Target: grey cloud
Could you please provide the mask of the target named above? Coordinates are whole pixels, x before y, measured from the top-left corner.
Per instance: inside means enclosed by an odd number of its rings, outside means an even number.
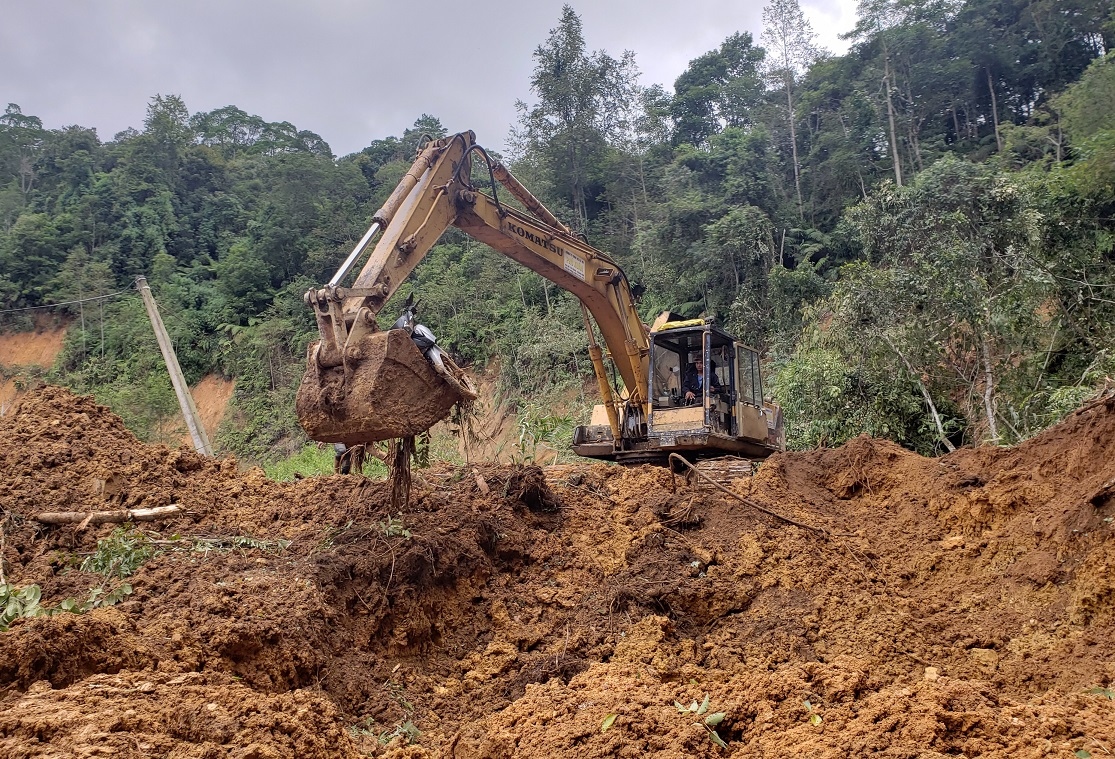
[[[515,100],[530,101],[531,54],[559,21],[563,0],[480,0],[470,3],[357,0],[195,0],[187,3],[156,0],[8,0],[0,30],[0,101],[18,103],[26,114],[39,116],[49,129],[74,124],[96,128],[103,140],[128,127],[141,128],[149,99],[157,94],[180,94],[192,113],[232,105],[271,121],[286,121],[321,135],[339,155],[357,151],[372,140],[401,133],[425,112],[440,118],[449,130],[475,129],[482,144],[501,149],[515,118]],[[731,32],[747,30],[758,38],[762,5],[728,1],[597,0],[571,3],[582,19],[588,48],[616,55],[634,50],[644,84],[671,85],[690,60],[718,46]],[[837,19],[853,0],[814,0],[802,4]]]

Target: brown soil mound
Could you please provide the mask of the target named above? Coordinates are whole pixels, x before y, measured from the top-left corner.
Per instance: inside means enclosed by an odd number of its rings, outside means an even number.
[[[179,504],[187,514],[170,521],[137,525],[158,552],[127,579],[135,591],[115,606],[16,621],[0,637],[0,756],[349,757],[782,757],[1107,756],[1115,744],[1115,400],[1097,403],[1040,437],[1013,449],[966,450],[932,461],[866,437],[835,450],[779,455],[737,485],[740,497],[677,482],[663,469],[601,466],[436,468],[420,472],[406,513],[390,515],[388,485],[351,475],[283,483],[184,451],[140,444],[107,409],[59,389],[29,393],[0,424],[0,505],[4,512],[3,571],[9,584],[41,586],[46,607],[120,584],[78,567],[113,527],[45,527],[34,514]],[[753,508],[758,505],[809,527],[792,524]]]

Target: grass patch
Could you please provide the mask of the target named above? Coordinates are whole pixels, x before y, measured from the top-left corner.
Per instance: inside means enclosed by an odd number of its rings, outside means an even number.
[[[264,465],[264,471],[270,479],[280,482],[288,482],[296,479],[334,474],[334,450],[331,444],[321,447],[314,443],[308,443],[297,453],[287,458]],[[372,479],[385,479],[388,474],[386,465],[370,456],[365,459],[363,474]]]

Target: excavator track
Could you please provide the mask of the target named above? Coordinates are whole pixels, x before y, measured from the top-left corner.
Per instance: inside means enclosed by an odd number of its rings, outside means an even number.
[[[748,459],[732,456],[723,456],[699,461],[690,469],[685,472],[685,479],[688,486],[700,489],[715,489],[713,483],[731,489],[738,480],[751,477],[756,469],[755,462]]]

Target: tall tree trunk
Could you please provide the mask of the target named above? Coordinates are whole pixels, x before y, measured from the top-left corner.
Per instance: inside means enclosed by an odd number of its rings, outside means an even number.
[[[993,123],[998,152],[1002,152],[1003,148],[999,127],[999,123],[997,109],[997,100],[990,67],[987,67],[986,71],[988,84],[991,100]]]
[[[861,196],[865,201],[867,198],[867,193],[866,186],[859,160],[855,162],[857,176],[861,191]],[[839,120],[846,139],[850,141],[851,140],[851,136],[843,116],[839,115]]]
[[[919,173],[924,170],[920,149],[919,135],[920,131],[920,121],[916,118],[916,109],[910,115],[907,130],[908,138],[912,155],[911,159],[914,170]],[[906,96],[908,101],[911,105],[911,109],[914,109],[915,100],[912,91],[910,82],[908,79],[906,83],[907,91]]]
[[[1000,437],[997,427],[994,394],[994,377],[991,364],[990,351],[987,337],[983,335],[980,340],[981,357],[983,368],[984,381],[983,398],[984,412],[987,419],[989,435],[993,444],[998,445]]]
[[[889,63],[889,54],[884,47],[884,63],[885,67],[883,84],[886,90],[886,96],[893,164],[897,187],[902,187],[903,183],[896,128],[896,120],[891,96],[892,86],[892,74]]]
[[[803,204],[800,180],[800,172],[796,136],[795,113],[792,95],[792,76],[788,74],[784,77],[784,84],[787,100],[787,115],[791,139],[792,157],[796,194],[800,220],[804,222]]]
[[[581,225],[580,231],[586,232],[588,228],[587,211],[587,207],[584,196],[584,190],[576,148],[571,137],[569,148],[569,156],[570,164],[573,176],[573,199],[574,209],[580,219]]]

